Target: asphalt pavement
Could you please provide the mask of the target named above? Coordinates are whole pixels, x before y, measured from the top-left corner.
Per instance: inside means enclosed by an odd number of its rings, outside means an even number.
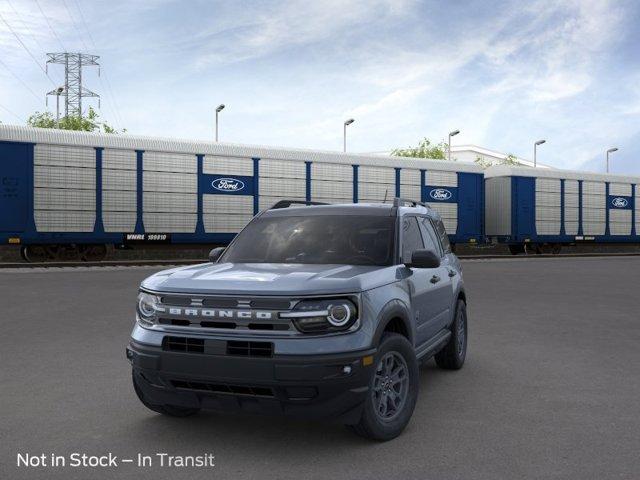
[[[440,371],[431,360],[421,370],[421,390],[413,419],[402,436],[388,443],[373,443],[355,436],[339,425],[254,416],[204,414],[184,419],[167,418],[146,410],[132,391],[125,348],[131,328],[138,282],[158,268],[61,269],[0,271],[0,479],[80,479],[125,478],[148,479],[373,479],[640,479],[640,257],[592,258],[478,260],[463,262],[469,305],[470,342],[467,363],[460,372]],[[78,467],[17,467],[17,454],[70,456],[73,452],[135,459],[138,454],[215,455],[215,467],[139,467],[134,463],[104,468]]]

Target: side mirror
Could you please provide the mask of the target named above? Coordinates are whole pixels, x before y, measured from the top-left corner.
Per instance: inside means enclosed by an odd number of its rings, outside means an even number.
[[[225,250],[225,248],[223,247],[217,247],[213,249],[212,249],[209,254],[209,261],[212,263],[216,263]]]
[[[411,264],[404,264],[408,267],[421,268],[435,268],[439,267],[441,263],[440,258],[436,253],[431,250],[424,249],[415,250],[412,254]]]

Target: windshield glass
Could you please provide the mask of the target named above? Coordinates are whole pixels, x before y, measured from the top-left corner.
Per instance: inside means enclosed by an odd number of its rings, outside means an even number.
[[[323,216],[305,216],[264,217],[253,220],[238,236],[221,258],[220,262],[247,263],[286,263],[319,264],[376,265],[391,265],[393,261],[395,217],[321,215]]]

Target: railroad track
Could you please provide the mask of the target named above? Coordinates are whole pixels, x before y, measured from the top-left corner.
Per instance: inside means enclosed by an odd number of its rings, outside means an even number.
[[[0,262],[0,269],[31,268],[51,268],[74,267],[141,267],[164,266],[172,265],[174,266],[189,265],[206,262],[206,259],[178,259],[156,260],[117,260],[93,262],[65,261],[29,263],[21,262]],[[460,255],[459,258],[464,261],[501,259],[506,260],[530,260],[554,258],[611,257],[640,256],[640,252],[612,252],[610,253],[583,253],[524,255],[495,254],[481,255]]]

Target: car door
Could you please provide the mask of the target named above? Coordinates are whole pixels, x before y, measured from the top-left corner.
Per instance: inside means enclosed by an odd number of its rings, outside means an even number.
[[[411,298],[411,308],[413,317],[416,323],[416,342],[418,346],[429,340],[436,332],[436,328],[433,322],[437,319],[437,313],[442,307],[435,304],[440,296],[438,292],[438,278],[442,278],[439,269],[430,269],[410,267],[411,274],[406,278]],[[402,222],[402,263],[410,264],[412,253],[416,250],[425,248],[423,237],[418,224],[418,216],[404,216]]]
[[[448,326],[451,320],[453,296],[454,291],[451,272],[454,271],[450,264],[448,256],[431,220],[426,217],[419,217],[419,224],[423,238],[425,248],[433,251],[441,257],[441,265],[436,269],[432,269],[433,272],[429,282],[433,284],[429,297],[431,318],[427,333],[429,338]]]

